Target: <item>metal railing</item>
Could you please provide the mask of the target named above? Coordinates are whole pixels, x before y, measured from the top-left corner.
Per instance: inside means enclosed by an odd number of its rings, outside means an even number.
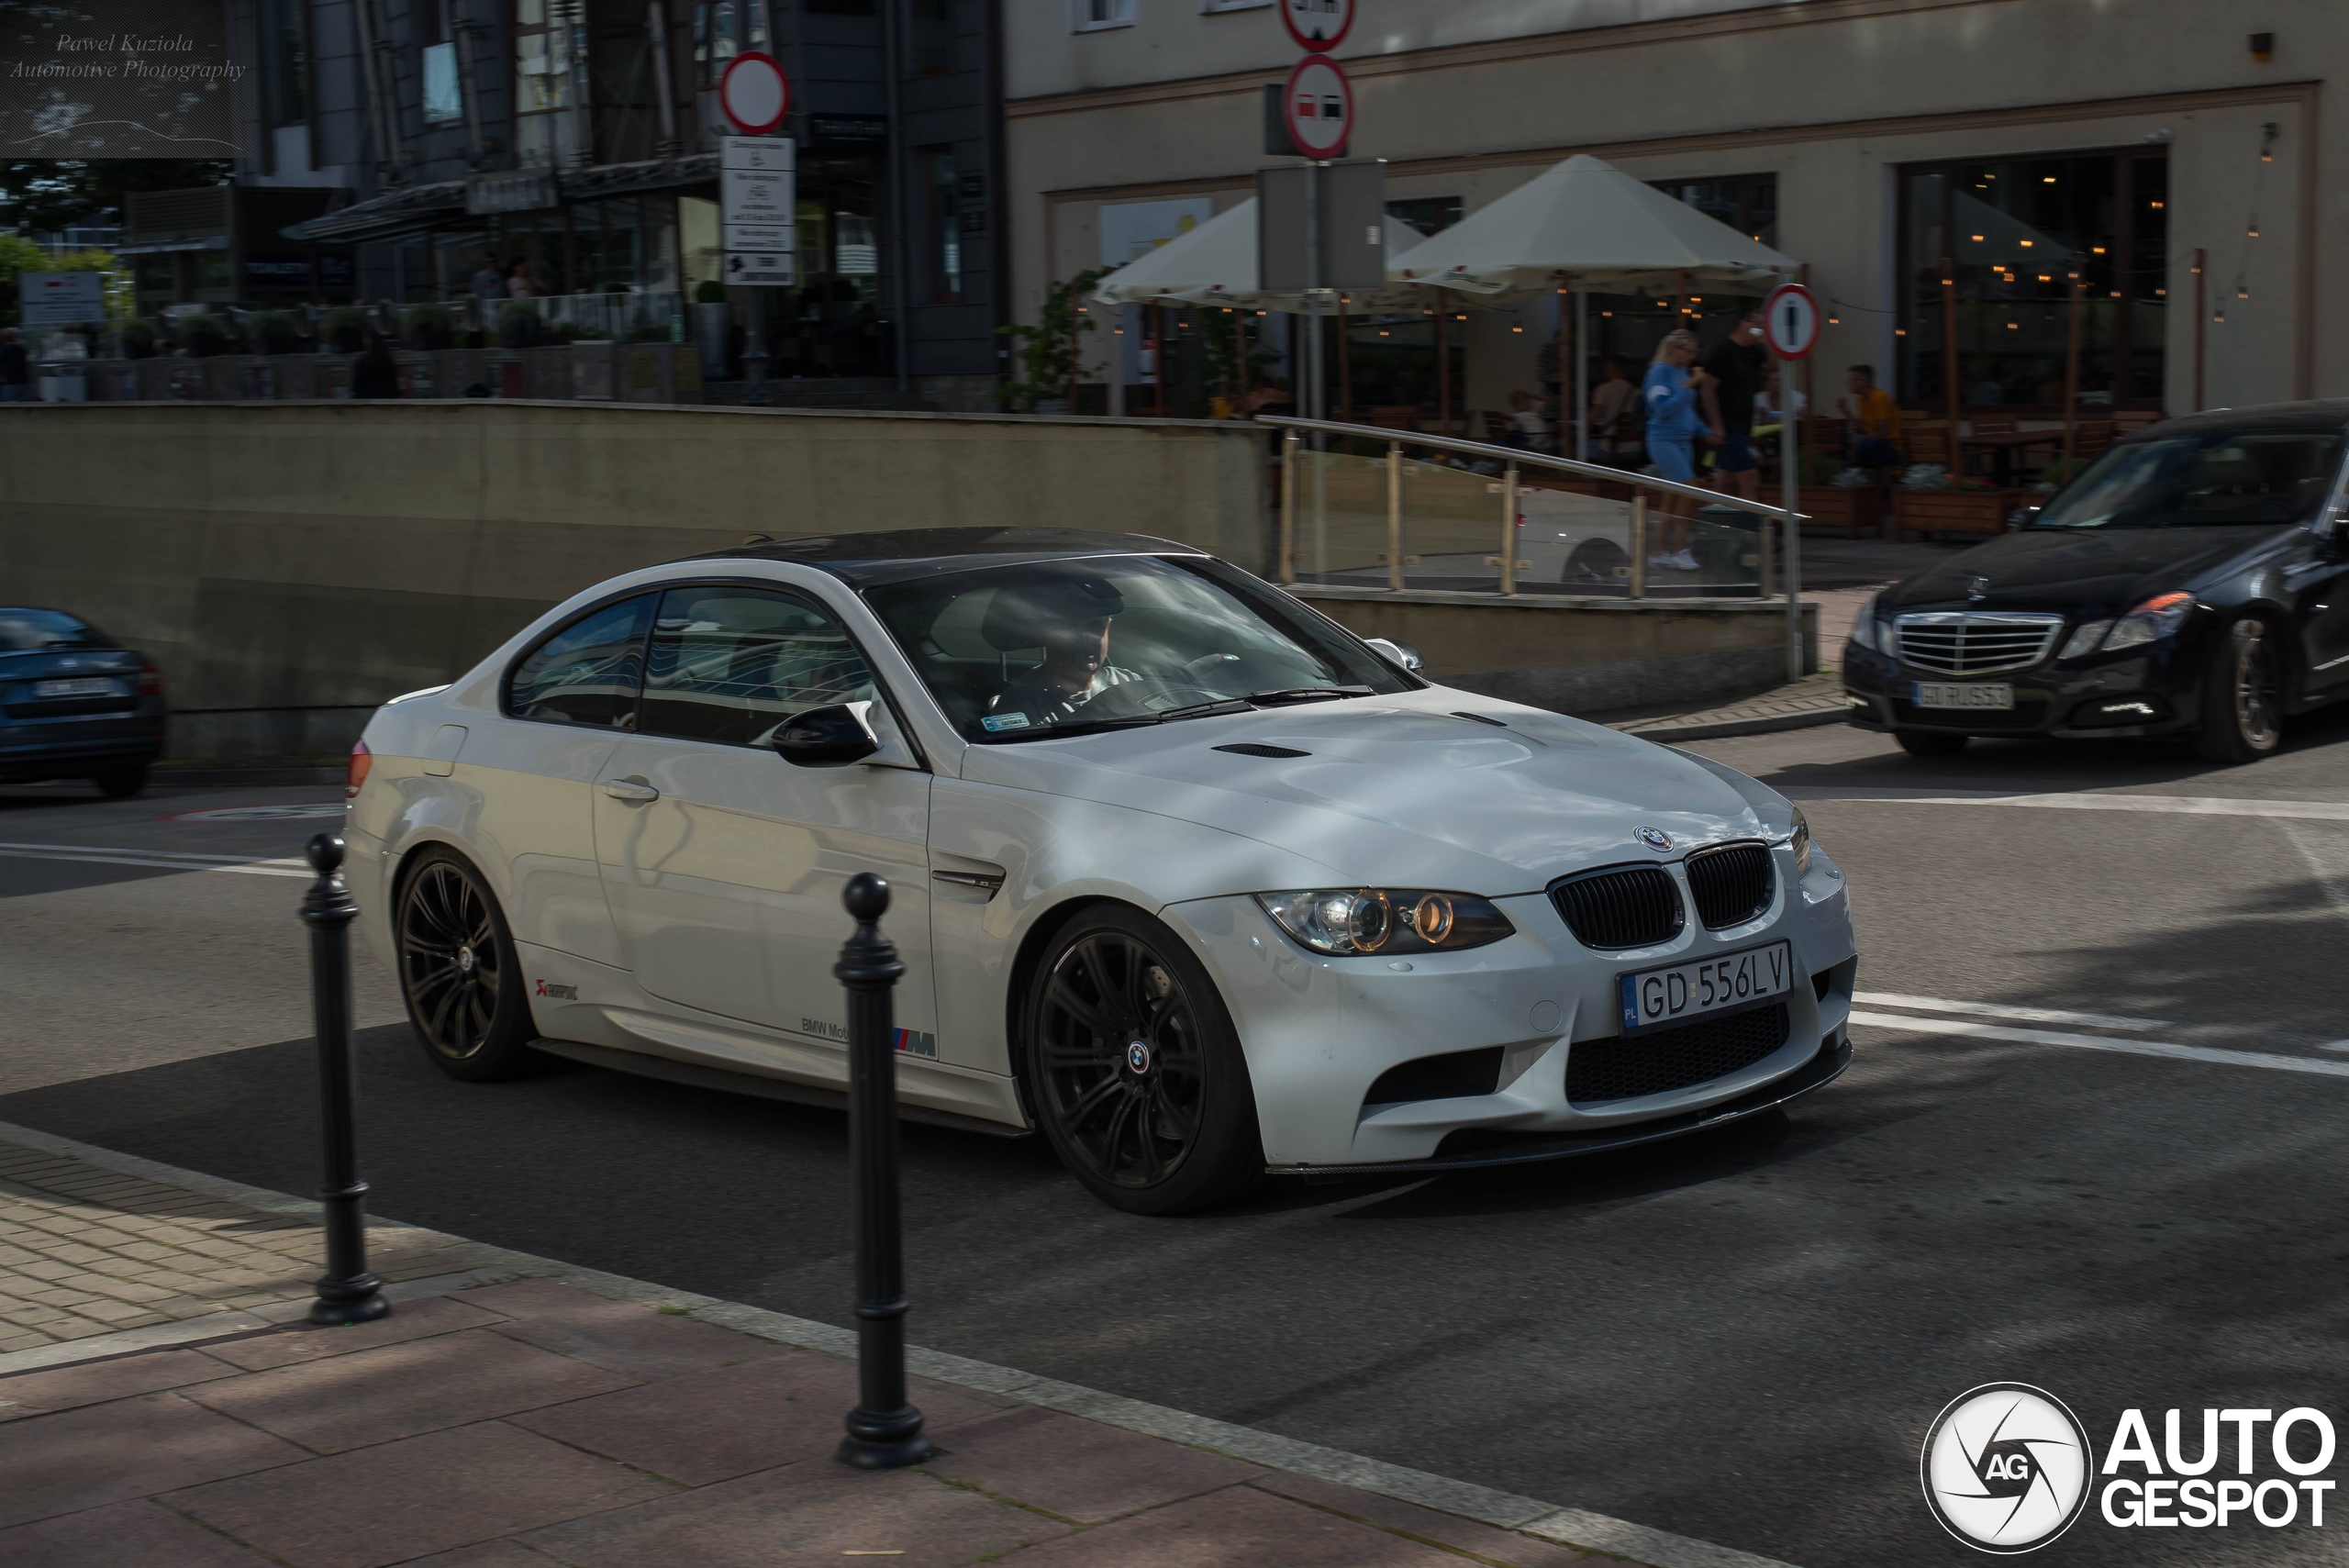
[[[1484,566],[1497,569],[1493,591],[1499,597],[1520,597],[1527,563],[1520,548],[1521,509],[1531,488],[1522,482],[1521,470],[1531,468],[1630,489],[1625,545],[1598,545],[1626,558],[1614,572],[1625,578],[1623,592],[1634,601],[1664,596],[1651,592],[1649,546],[1663,534],[1657,523],[1677,524],[1683,534],[1706,526],[1696,519],[1653,509],[1651,501],[1667,498],[1742,511],[1755,517],[1752,539],[1757,556],[1749,597],[1772,600],[1774,527],[1791,534],[1806,517],[1786,507],[1598,463],[1447,436],[1289,416],[1261,416],[1258,421],[1283,428],[1278,580],[1286,586],[1297,583],[1301,524],[1310,519],[1318,539],[1327,539],[1329,519],[1326,493],[1327,453],[1307,450],[1306,437],[1325,435],[1384,446],[1385,551],[1379,552],[1388,591],[1406,591],[1406,569],[1421,560],[1407,552],[1405,449],[1418,449],[1465,458],[1497,469],[1468,471],[1499,496],[1498,553],[1482,557]],[[1777,550],[1785,562],[1790,679],[1801,673],[1798,550]],[[1691,584],[1690,592],[1715,596],[1743,583]],[[1310,502],[1301,495],[1308,469],[1317,493]],[[1322,581],[1343,580],[1343,574],[1322,571]],[[1556,590],[1567,587],[1564,565]]]

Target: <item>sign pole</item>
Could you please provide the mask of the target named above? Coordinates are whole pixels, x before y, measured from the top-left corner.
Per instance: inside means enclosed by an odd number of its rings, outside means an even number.
[[[1777,406],[1780,422],[1780,449],[1785,535],[1784,567],[1787,598],[1786,649],[1788,683],[1798,682],[1805,675],[1801,610],[1800,528],[1798,518],[1800,474],[1799,417],[1794,404],[1792,366],[1810,354],[1818,340],[1821,315],[1816,299],[1804,285],[1788,281],[1772,292],[1764,306],[1765,337],[1777,358],[1781,381]],[[1767,592],[1765,550],[1764,592]]]
[[[1319,420],[1329,417],[1321,302],[1322,259],[1321,255],[1320,186],[1321,162],[1318,160],[1308,163],[1306,177],[1306,237],[1309,353],[1312,371],[1311,417]],[[1315,445],[1318,450],[1322,441],[1317,432]]]

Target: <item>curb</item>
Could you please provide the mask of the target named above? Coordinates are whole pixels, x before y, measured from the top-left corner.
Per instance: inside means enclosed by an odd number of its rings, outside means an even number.
[[[1647,1568],[1792,1568],[1777,1560],[1596,1514],[968,1358],[907,1345],[907,1372],[1293,1473],[1303,1474],[1558,1544],[1630,1560]],[[610,1298],[660,1307],[771,1341],[852,1360],[858,1355],[856,1330],[477,1242],[370,1216],[370,1230],[445,1238],[462,1247],[475,1268],[385,1287],[395,1301],[444,1294],[518,1277],[546,1278]],[[0,1355],[0,1375],[236,1336],[297,1318],[306,1312],[307,1297],[299,1302],[141,1329]],[[0,1121],[0,1139],[272,1214],[317,1220],[320,1204]]]
[[[1801,710],[1794,713],[1724,721],[1656,725],[1642,728],[1620,728],[1619,732],[1642,739],[1660,741],[1693,740],[1787,731],[1842,722],[1848,708],[1840,703],[1835,707]]]

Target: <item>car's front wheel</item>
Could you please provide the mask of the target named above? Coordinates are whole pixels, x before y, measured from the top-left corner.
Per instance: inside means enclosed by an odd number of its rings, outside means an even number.
[[[401,884],[395,913],[400,986],[411,1022],[429,1057],[449,1075],[468,1082],[488,1082],[521,1076],[543,1064],[529,1045],[535,1037],[521,971],[502,911],[476,869],[447,848],[425,849]]]
[[[1027,987],[1022,1058],[1033,1108],[1058,1156],[1087,1188],[1113,1207],[1137,1214],[1163,1215],[1206,1207],[1237,1195],[1262,1176],[1263,1157],[1252,1087],[1236,1030],[1207,973],[1172,930],[1137,909],[1107,904],[1081,911],[1052,937]]]
[[[2275,636],[2267,623],[2254,616],[2237,620],[2224,629],[2203,680],[2199,721],[2195,736],[2196,750],[2205,760],[2226,764],[2248,763],[2272,753],[2281,742],[2282,664]]]

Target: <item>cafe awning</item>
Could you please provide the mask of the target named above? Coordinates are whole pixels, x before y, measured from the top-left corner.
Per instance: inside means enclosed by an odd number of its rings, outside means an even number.
[[[1259,291],[1257,200],[1252,196],[1108,274],[1096,286],[1095,300],[1109,306],[1161,304],[1274,309],[1295,314],[1308,314],[1304,295]],[[1356,315],[1415,306],[1418,291],[1404,285],[1375,291],[1348,291],[1344,308]],[[1390,274],[1397,258],[1419,244],[1424,236],[1409,225],[1391,217],[1386,219],[1386,245]],[[1330,294],[1321,308],[1324,314],[1338,314],[1338,295]]]
[[[1544,294],[1569,283],[1578,288],[1623,291],[1699,283],[1729,292],[1764,293],[1799,270],[1793,260],[1594,156],[1577,154],[1467,217],[1397,260],[1389,276],[1489,297]]]

